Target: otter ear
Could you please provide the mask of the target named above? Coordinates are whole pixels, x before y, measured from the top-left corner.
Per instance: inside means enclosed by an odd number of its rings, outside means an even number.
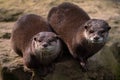
[[[58,35],[54,38],[59,39],[60,37]]]
[[[56,35],[55,37],[56,39],[60,39],[60,35]]]
[[[111,28],[112,27],[108,27],[108,32]]]

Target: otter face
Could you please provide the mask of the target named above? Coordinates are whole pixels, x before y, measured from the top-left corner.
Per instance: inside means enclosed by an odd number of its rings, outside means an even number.
[[[57,35],[52,32],[41,32],[39,33],[33,37],[32,44],[33,48],[32,46],[33,49],[32,49],[34,53],[35,56],[36,54],[36,58],[39,60],[41,61],[39,62],[46,64],[44,63],[49,63],[53,60],[60,54],[61,48],[61,43]]]
[[[57,35],[51,32],[42,32],[38,33],[33,39],[34,39],[34,48],[39,51],[44,52],[44,51],[47,52],[55,52],[59,51],[60,46],[60,42]]]
[[[93,19],[90,20],[86,22],[84,28],[85,26],[85,29],[84,33],[85,37],[89,42],[96,43],[105,43],[107,41],[110,28],[108,24],[103,20]]]

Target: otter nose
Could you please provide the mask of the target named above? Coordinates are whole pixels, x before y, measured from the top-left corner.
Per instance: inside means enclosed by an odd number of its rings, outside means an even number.
[[[48,45],[49,44],[46,43],[42,44],[42,46],[47,47]]]
[[[98,40],[100,38],[97,36],[93,38],[95,39],[93,40]]]

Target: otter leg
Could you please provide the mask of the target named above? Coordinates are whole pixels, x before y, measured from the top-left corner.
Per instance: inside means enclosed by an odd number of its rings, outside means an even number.
[[[23,57],[24,65],[28,68],[32,70],[39,69],[40,67],[39,61],[38,61],[34,55],[30,54],[25,53],[27,54],[23,55]]]
[[[33,69],[32,73],[31,80],[44,80],[43,77],[41,77],[37,74],[36,73]]]
[[[54,63],[47,66],[47,72],[49,73],[53,73],[55,69],[55,64]]]
[[[43,65],[45,66],[40,65],[42,66],[38,69],[34,70],[36,74],[42,77],[44,77],[50,73],[54,73],[53,72],[55,69],[55,64],[50,64],[48,65]]]
[[[81,62],[79,62],[82,68],[83,73],[84,72],[88,71],[88,69],[86,65],[87,61],[86,59],[80,58],[79,57],[80,61]]]
[[[32,75],[30,80],[34,80],[35,75],[34,71],[32,71]]]
[[[42,66],[42,64],[39,68],[35,69],[33,69],[33,78],[34,76],[37,77],[38,76],[40,78],[44,77],[49,73],[48,68],[48,66]]]
[[[30,54],[26,53],[25,54],[24,56],[23,54],[23,59],[25,66],[31,70],[32,71],[32,75],[30,80],[45,80],[41,77],[43,76],[39,76],[37,70],[39,70],[40,66],[39,67],[39,63],[35,57],[35,56],[29,53]]]

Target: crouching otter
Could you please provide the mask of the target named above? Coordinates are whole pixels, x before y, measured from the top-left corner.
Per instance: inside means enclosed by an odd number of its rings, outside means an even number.
[[[61,53],[62,47],[61,48],[61,43],[58,37],[55,33],[51,32],[50,31],[49,27],[47,26],[49,26],[45,20],[44,22],[44,19],[39,16],[33,14],[29,14],[24,16],[23,16],[19,19],[17,21],[15,24],[15,25],[12,32],[11,40],[13,49],[19,56],[23,57],[23,61],[25,65],[26,66],[31,69],[33,70],[37,70],[40,69],[41,71],[40,75],[45,75],[51,70],[48,68],[52,66],[54,61]]]
[[[23,52],[23,57],[24,63],[28,68],[33,69],[34,69],[35,72],[38,71],[40,72],[38,74],[42,76],[44,76],[51,72],[53,72],[54,68],[54,64],[55,60],[59,57],[62,50],[61,49],[62,45],[61,47],[61,43],[58,37],[55,33],[51,32],[41,32],[37,34],[33,36],[33,37],[29,43],[29,44],[24,53]]]
[[[56,32],[66,44],[69,50],[73,57],[77,59],[82,67],[86,70],[87,69],[85,64],[86,64],[87,59],[93,55],[101,49],[105,44],[107,40],[110,28],[110,27],[106,21],[98,19],[90,19],[90,18],[87,13],[76,5],[66,2],[56,6],[58,7],[53,7],[49,12],[48,17],[48,21],[52,28],[53,28],[54,32]]]

